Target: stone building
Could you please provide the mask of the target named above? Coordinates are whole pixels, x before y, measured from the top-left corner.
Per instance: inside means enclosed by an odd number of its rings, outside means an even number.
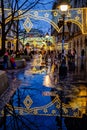
[[[80,68],[79,64],[80,66],[81,64],[82,51],[84,50],[83,63],[85,67],[86,70],[87,66],[87,34],[82,34],[82,32],[80,28],[75,24],[70,25],[72,26],[71,29],[71,36],[69,40],[69,48],[72,48],[70,49],[74,48],[75,48],[75,49],[77,53],[77,64]],[[87,0],[71,0],[71,4],[72,8],[83,8],[87,7]],[[78,72],[80,69],[79,67],[79,69]]]
[[[69,24],[68,26],[68,23],[64,25],[65,27],[64,33],[65,37],[64,39],[66,40],[64,41],[68,43],[68,49],[74,50],[73,49],[73,47],[76,51],[76,62],[77,66],[79,66],[78,72],[80,69],[82,52],[84,49],[84,57],[83,55],[84,60],[83,60],[85,68],[87,68],[87,59],[86,61],[87,57],[87,34],[84,33],[83,35],[82,31],[79,26],[75,23],[73,23],[72,20]],[[73,10],[73,9],[77,8],[81,9],[79,8],[83,8],[87,7],[87,0],[70,0],[71,9]],[[57,44],[61,43],[62,35],[62,31],[61,29],[60,33],[56,32],[57,31],[52,28],[52,34],[54,34],[57,38]],[[53,9],[56,9],[60,1],[56,0],[54,4]],[[57,19],[52,18],[55,20]]]
[[[16,47],[16,29],[17,31],[16,27],[17,29],[17,24],[15,20],[12,25],[11,26],[11,27],[8,32],[6,36],[5,44],[5,48],[14,49],[15,50],[16,49],[15,45]],[[11,6],[9,2],[7,1],[9,0],[4,0],[4,13],[5,21],[9,15],[10,17],[11,11],[11,7],[10,9]],[[0,50],[2,48],[1,46],[1,42],[2,38],[1,40],[2,35],[2,31],[1,24],[0,25]],[[5,26],[5,31],[7,31],[11,23],[12,22],[8,22]],[[0,21],[2,21],[2,14],[1,7],[2,9],[1,5],[1,1],[0,3]]]

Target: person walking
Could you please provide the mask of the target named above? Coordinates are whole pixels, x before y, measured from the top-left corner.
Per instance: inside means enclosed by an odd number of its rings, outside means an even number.
[[[5,52],[4,56],[3,57],[3,65],[4,69],[7,69],[8,67],[8,52]]]
[[[10,58],[11,67],[14,69],[15,67],[16,69],[16,65],[14,55],[12,54]]]
[[[65,60],[62,60],[62,62],[60,66],[59,67],[59,79],[62,80],[66,78],[67,74],[67,68]]]

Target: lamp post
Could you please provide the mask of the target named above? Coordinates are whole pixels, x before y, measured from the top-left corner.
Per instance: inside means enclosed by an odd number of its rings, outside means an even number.
[[[63,25],[62,38],[62,56],[64,52],[64,32],[65,28],[64,23],[65,19],[65,15],[62,15],[63,21]]]
[[[64,42],[65,38],[64,34],[65,28],[64,24],[65,22],[65,17],[69,8],[70,8],[70,5],[66,2],[61,2],[58,7],[59,10],[62,17],[62,27],[63,25],[62,32],[62,57],[63,59],[64,51],[64,44],[65,40]]]
[[[63,61],[64,53],[64,44],[65,40],[64,42],[65,38],[64,34],[65,28],[64,24],[65,22],[65,17],[69,8],[70,8],[70,5],[66,2],[61,2],[58,7],[60,13],[62,17],[62,27],[63,25],[62,32],[62,57],[61,57]],[[60,96],[61,101],[60,106],[60,119],[61,123],[60,121],[61,125],[60,123],[60,129],[62,130],[63,129],[62,126],[62,113],[63,115],[62,110],[62,105],[63,95],[63,91],[61,91]],[[60,84],[63,86],[63,83]]]

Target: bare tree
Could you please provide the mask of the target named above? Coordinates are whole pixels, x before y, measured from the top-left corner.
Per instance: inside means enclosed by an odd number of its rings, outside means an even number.
[[[1,19],[0,23],[2,35],[2,45],[1,43],[2,47],[2,54],[4,54],[5,50],[5,43],[6,37],[8,33],[11,29],[11,28],[13,25],[14,23],[14,26],[16,22],[17,31],[16,29],[17,35],[16,39],[17,38],[18,39],[18,34],[19,20],[18,18],[25,13],[31,9],[33,9],[38,3],[39,5],[42,4],[43,6],[51,3],[52,1],[53,3],[53,0],[49,2],[44,2],[44,0],[43,1],[42,3],[42,0],[2,0],[0,1],[1,9]],[[17,41],[17,45],[16,50],[18,47],[18,40]],[[4,9],[8,8],[9,9],[8,11]],[[20,10],[22,10],[22,11],[21,15],[20,12],[19,14]],[[7,13],[9,10],[9,16]],[[17,19],[15,22],[16,17]]]
[[[5,43],[6,37],[14,22],[15,22],[14,18],[18,18],[19,16],[19,11],[21,10],[25,10],[21,15],[25,13],[35,6],[40,0],[31,0],[33,1],[29,0],[22,0],[24,1],[18,0],[6,0],[8,1],[4,0],[1,0],[1,4],[0,2],[1,6],[1,21],[0,21],[2,36],[2,45],[1,43],[2,47],[2,56],[4,54],[5,50]],[[8,15],[6,14],[7,12],[8,11],[4,9],[9,8],[10,14]],[[18,27],[18,20],[17,22],[17,29]]]

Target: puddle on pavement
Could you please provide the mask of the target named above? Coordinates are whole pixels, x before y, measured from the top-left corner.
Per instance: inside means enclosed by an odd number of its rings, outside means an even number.
[[[48,130],[57,130],[62,128],[63,130],[67,130],[67,128],[66,123],[64,119],[69,118],[67,117],[74,119],[78,118],[82,118],[83,114],[87,113],[86,112],[87,106],[87,86],[83,84],[65,84],[65,82],[61,85],[62,84],[57,84],[55,85],[52,81],[52,76],[51,78],[47,71],[45,71],[44,67],[43,67],[39,69],[37,68],[39,67],[33,68],[33,72],[32,74],[30,69],[23,72],[19,72],[21,73],[17,74],[17,78],[21,80],[21,84],[19,89],[15,92],[10,101],[9,104],[7,104],[5,108],[2,112],[1,119],[0,118],[1,123],[0,126],[0,130],[2,130],[6,128],[6,130],[20,130],[22,126],[22,130]]]

